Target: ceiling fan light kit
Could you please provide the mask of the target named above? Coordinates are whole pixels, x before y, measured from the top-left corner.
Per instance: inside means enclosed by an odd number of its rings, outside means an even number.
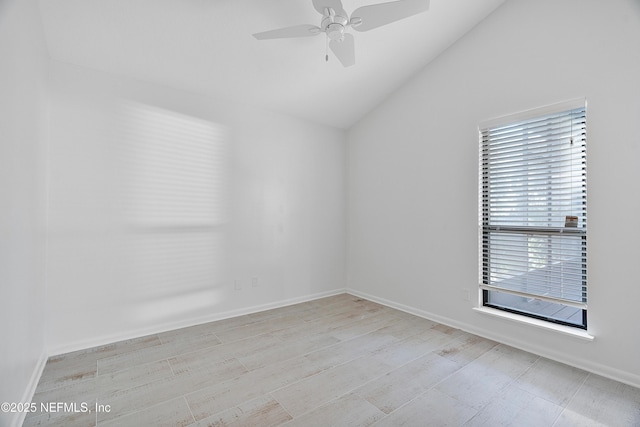
[[[356,9],[350,17],[344,9],[341,0],[312,0],[313,6],[322,15],[320,26],[305,24],[257,33],[252,35],[258,40],[315,36],[321,33],[325,33],[331,50],[345,68],[355,64],[354,36],[344,31],[350,26],[356,31],[363,32],[427,11],[429,7],[429,0],[401,0],[364,6]]]

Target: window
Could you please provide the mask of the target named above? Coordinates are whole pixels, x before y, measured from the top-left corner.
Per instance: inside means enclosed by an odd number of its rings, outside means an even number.
[[[480,287],[482,291],[483,305],[557,323],[587,329],[587,266],[586,241],[587,237],[586,136],[586,108],[583,100],[579,102],[574,101],[485,123],[480,128],[480,194],[479,198],[480,234]]]

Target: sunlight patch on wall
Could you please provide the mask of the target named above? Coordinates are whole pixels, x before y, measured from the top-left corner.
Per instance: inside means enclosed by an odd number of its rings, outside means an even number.
[[[228,180],[227,129],[216,123],[145,105],[128,103],[125,107],[125,144],[127,181],[128,185],[125,202],[127,218],[131,224],[147,228],[155,226],[164,227],[211,226],[226,223],[228,213]]]
[[[183,319],[185,312],[196,313],[206,313],[210,307],[214,306],[221,301],[220,291],[215,289],[209,289],[163,298],[157,298],[141,303],[137,310],[137,317],[143,320],[155,322],[168,322]]]
[[[122,289],[132,307],[129,314],[137,320],[158,322],[173,320],[180,317],[201,315],[220,302],[220,286],[226,276],[227,261],[226,226],[229,216],[229,176],[228,129],[216,123],[147,105],[127,102],[122,109],[122,154],[123,160],[121,202],[124,232],[123,246],[127,283]]]

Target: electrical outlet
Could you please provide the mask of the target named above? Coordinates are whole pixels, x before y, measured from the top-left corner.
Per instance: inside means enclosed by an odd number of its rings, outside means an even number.
[[[251,278],[251,283],[252,287],[258,287],[258,277],[255,277],[255,276]]]
[[[470,301],[470,292],[468,288],[465,288],[461,289],[461,295],[463,300],[466,301]]]
[[[235,279],[234,282],[234,289],[238,291],[242,289],[241,281],[237,279]]]

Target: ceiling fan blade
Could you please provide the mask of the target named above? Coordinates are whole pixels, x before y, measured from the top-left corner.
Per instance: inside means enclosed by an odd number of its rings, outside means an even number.
[[[307,24],[303,25],[300,25],[282,28],[253,34],[254,37],[259,40],[269,39],[290,38],[314,36],[323,32],[320,28],[314,25]]]
[[[312,0],[314,8],[321,14],[324,15],[326,8],[330,8],[334,10],[336,14],[347,18],[348,16],[343,7],[341,0]]]
[[[361,32],[367,31],[417,14],[427,11],[429,7],[430,0],[400,0],[391,2],[377,4],[360,7],[354,11],[351,18],[352,22],[356,22],[360,19],[361,23],[353,25],[354,30]]]
[[[343,41],[331,40],[329,45],[332,51],[335,55],[340,61],[344,67],[348,67],[355,64],[355,55],[354,38],[352,34],[344,34]]]

